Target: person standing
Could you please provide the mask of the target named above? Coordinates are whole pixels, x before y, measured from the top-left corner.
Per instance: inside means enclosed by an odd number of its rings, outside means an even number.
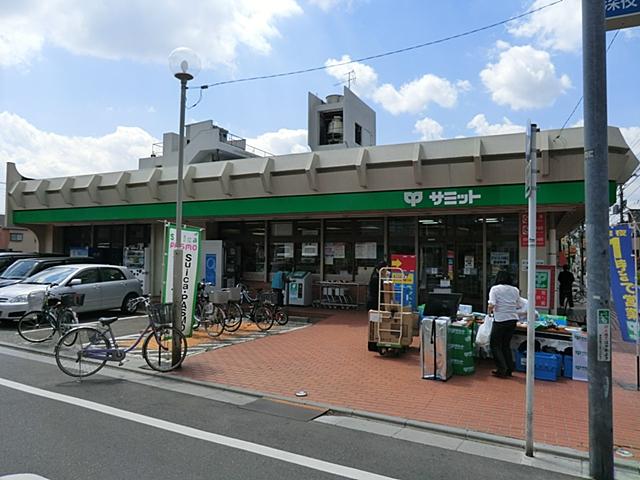
[[[559,288],[559,296],[560,306],[564,306],[567,300],[570,308],[574,307],[572,288],[575,278],[573,274],[569,270],[569,266],[565,264],[562,271],[558,276]]]
[[[283,306],[283,293],[287,279],[286,274],[284,270],[279,269],[273,274],[271,286],[276,295],[276,306]]]
[[[493,375],[502,378],[510,377],[515,367],[510,346],[512,337],[516,328],[518,317],[518,309],[523,306],[518,288],[514,287],[511,275],[506,271],[502,270],[497,273],[495,284],[489,291],[488,312],[494,316],[490,339],[490,349],[496,365],[496,370],[491,371]]]

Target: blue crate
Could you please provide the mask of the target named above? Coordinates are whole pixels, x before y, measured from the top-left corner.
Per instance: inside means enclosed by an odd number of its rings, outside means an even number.
[[[521,352],[517,350],[516,349],[514,357],[515,361],[515,367],[516,371],[525,372],[526,370],[526,352]]]
[[[553,381],[557,381],[560,371],[560,367],[562,360],[561,355],[542,352],[537,352],[535,362],[535,373],[534,375],[536,379]]]
[[[534,377],[538,379],[556,381],[562,369],[562,355],[542,352],[536,352],[535,367]],[[526,352],[515,351],[515,363],[516,371],[526,372]]]
[[[572,378],[573,368],[573,356],[571,355],[563,355],[563,377],[570,378]]]

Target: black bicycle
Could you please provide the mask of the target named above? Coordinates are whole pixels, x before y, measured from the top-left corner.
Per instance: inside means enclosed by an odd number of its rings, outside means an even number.
[[[268,331],[273,325],[274,321],[274,317],[270,308],[266,306],[258,297],[251,297],[248,288],[242,284],[238,284],[236,287],[240,289],[240,297],[241,299],[239,305],[243,312],[242,318],[245,318],[255,323],[258,328],[262,331]],[[239,321],[236,330],[241,326]]]
[[[18,323],[18,333],[24,340],[34,343],[41,343],[50,339],[57,333],[61,336],[78,324],[78,318],[72,307],[84,305],[84,294],[68,293],[56,295],[50,293],[48,287],[42,291],[31,292],[28,296],[29,307],[34,309],[22,315]]]

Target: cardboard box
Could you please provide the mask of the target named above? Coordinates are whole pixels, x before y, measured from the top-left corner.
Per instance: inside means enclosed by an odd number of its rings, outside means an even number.
[[[394,313],[394,319],[399,320],[410,325],[411,329],[411,336],[417,336],[419,332],[419,316],[417,313],[402,311],[398,311]]]
[[[369,331],[368,342],[387,343],[396,345],[407,346],[411,344],[413,336],[413,327],[411,314],[403,313],[396,313],[396,318],[392,317],[391,312],[383,311],[369,310]]]

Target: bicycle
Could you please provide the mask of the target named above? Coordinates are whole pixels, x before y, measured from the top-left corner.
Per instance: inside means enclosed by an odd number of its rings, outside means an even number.
[[[221,335],[225,329],[227,318],[226,312],[221,308],[210,300],[213,291],[210,284],[203,280],[199,282],[197,289],[197,298],[194,316],[194,328],[197,329],[202,325],[207,333],[210,337],[217,337]]]
[[[100,318],[94,325],[82,325],[70,330],[58,340],[54,352],[57,365],[63,373],[76,378],[84,378],[96,373],[108,362],[118,362],[121,366],[128,353],[135,349],[143,339],[142,356],[151,369],[161,372],[167,372],[178,368],[185,359],[187,352],[187,340],[183,333],[172,325],[172,304],[151,304],[147,297],[139,297],[131,300],[130,305],[137,307],[141,302],[145,305],[149,323],[129,348],[120,348],[111,326],[119,317]],[[181,353],[177,362],[173,364],[173,352],[175,347],[179,347]]]
[[[243,315],[243,310],[240,303],[242,299],[240,288],[236,287],[214,291],[209,295],[209,298],[212,303],[223,311],[225,316],[224,323],[224,329],[231,333],[237,331],[241,326]]]
[[[267,307],[256,297],[251,298],[248,288],[242,284],[238,284],[237,288],[240,289],[240,300],[239,305],[243,312],[242,318],[238,324],[236,330],[239,328],[241,321],[246,318],[256,324],[257,327],[262,331],[268,331],[273,326],[274,320],[271,310]]]
[[[78,317],[71,307],[83,305],[84,299],[84,294],[67,293],[56,296],[50,293],[48,286],[45,290],[32,292],[28,296],[28,306],[32,309],[23,315],[18,322],[18,334],[25,340],[32,343],[41,343],[51,339],[57,332],[61,337],[78,323]]]
[[[274,319],[274,322],[282,326],[286,325],[289,321],[289,317],[287,311],[281,306],[278,303],[276,292],[271,291],[269,292],[259,293],[261,300],[265,307],[269,308]]]

